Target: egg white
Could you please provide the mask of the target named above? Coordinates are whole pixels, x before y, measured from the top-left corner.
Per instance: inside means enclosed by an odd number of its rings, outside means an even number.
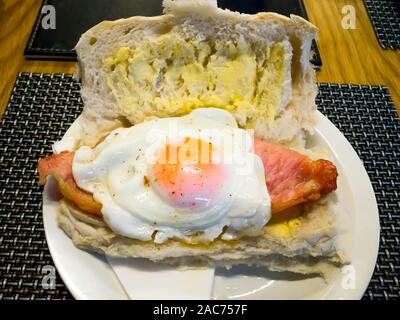
[[[102,204],[102,214],[105,221],[115,233],[125,236],[146,241],[154,239],[157,244],[172,238],[182,239],[190,242],[196,234],[196,241],[211,241],[220,236],[225,228],[222,239],[235,239],[239,231],[253,229],[256,233],[269,221],[271,204],[265,181],[264,169],[260,158],[252,152],[252,140],[249,133],[238,128],[235,120],[229,112],[212,108],[200,108],[183,117],[159,119],[145,122],[129,128],[119,128],[110,133],[104,141],[94,148],[82,147],[76,151],[72,167],[74,179],[79,187],[93,194],[94,199]],[[176,208],[157,191],[157,186],[152,171],[152,166],[156,160],[158,150],[165,146],[166,141],[178,144],[188,137],[195,138],[212,143],[217,150],[222,150],[224,160],[235,159],[225,165],[228,177],[218,195],[205,207],[190,209]]]

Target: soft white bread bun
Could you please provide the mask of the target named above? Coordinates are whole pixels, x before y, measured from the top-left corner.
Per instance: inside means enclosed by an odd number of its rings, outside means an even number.
[[[304,130],[312,130],[315,119],[315,98],[317,91],[313,66],[309,63],[311,42],[316,36],[317,28],[298,16],[285,17],[274,13],[242,14],[218,8],[215,0],[164,0],[165,15],[156,17],[140,17],[102,22],[83,34],[76,48],[78,54],[84,109],[81,119],[83,126],[79,145],[93,146],[114,128],[136,124],[149,118],[183,115],[198,107],[218,107],[231,111],[240,126],[254,129],[257,137],[287,144],[291,141],[300,141]],[[166,263],[191,263],[212,265],[253,264],[267,266],[270,270],[325,274],[347,261],[336,245],[337,228],[335,198],[333,194],[311,204],[297,207],[291,212],[275,216],[264,229],[264,235],[257,237],[244,237],[236,241],[223,241],[219,239],[207,245],[187,244],[173,239],[159,245],[116,235],[102,220],[88,216],[63,199],[58,217],[59,224],[77,246],[119,257],[139,257]]]
[[[76,47],[82,84],[81,94],[84,102],[84,133],[80,144],[92,146],[111,130],[119,126],[135,124],[151,117],[180,116],[194,108],[212,106],[226,109],[234,115],[240,126],[255,129],[256,136],[278,142],[286,142],[301,134],[303,128],[311,130],[314,124],[316,87],[313,68],[309,61],[311,44],[317,33],[316,27],[300,17],[293,15],[289,18],[275,13],[242,14],[218,8],[215,0],[164,0],[165,15],[153,17],[135,17],[113,21],[105,21],[95,26],[82,35]]]
[[[263,266],[273,271],[287,271],[305,274],[318,274],[326,277],[338,267],[346,262],[346,257],[336,246],[336,207],[332,204],[332,200],[327,197],[321,201],[303,208],[298,208],[284,214],[276,216],[265,226],[263,235],[258,237],[244,237],[235,241],[225,241],[218,239],[208,244],[190,244],[175,240],[170,240],[162,244],[156,244],[152,241],[145,242],[115,234],[102,220],[85,214],[68,201],[62,200],[58,220],[60,226],[69,236],[76,246],[117,257],[138,257],[169,264],[192,265],[227,266],[239,264],[245,264]]]

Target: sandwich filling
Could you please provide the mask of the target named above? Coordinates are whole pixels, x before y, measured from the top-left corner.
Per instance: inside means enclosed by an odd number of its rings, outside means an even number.
[[[292,48],[288,41],[272,43],[255,48],[241,35],[231,40],[205,39],[201,41],[194,39],[186,39],[177,33],[167,33],[142,42],[140,46],[120,47],[103,60],[107,78],[107,84],[113,96],[124,113],[130,118],[137,120],[155,112],[161,117],[185,115],[195,108],[204,107],[222,108],[236,115],[247,115],[243,117],[235,117],[241,126],[252,127],[251,119],[257,118],[274,119],[290,97],[290,73],[290,66],[286,60],[290,61]]]
[[[221,138],[222,126],[236,128],[236,123],[228,112],[210,108],[196,110],[193,115],[180,118],[169,118],[148,122],[129,128],[122,128],[115,131],[94,149],[84,147],[75,152],[64,152],[42,159],[39,163],[40,182],[44,183],[47,175],[53,175],[59,183],[61,193],[85,212],[102,217],[116,233],[143,240],[154,239],[158,244],[174,237],[189,241],[194,234],[198,240],[209,242],[218,237],[227,240],[234,239],[243,234],[257,236],[269,219],[269,212],[280,213],[299,204],[315,200],[336,189],[337,172],[335,166],[328,160],[313,160],[288,148],[259,139],[254,139],[254,153],[248,153],[248,142],[241,150],[245,156],[237,163],[212,163],[213,157],[226,160],[236,152],[210,136],[210,128],[218,128],[218,137]],[[185,134],[167,143],[161,137],[165,128],[175,121],[185,124]],[[145,131],[157,142],[154,149],[149,148],[149,141],[142,136]],[[144,163],[145,148],[156,156]],[[157,139],[150,127],[157,127],[159,131]],[[193,137],[187,129],[192,129],[192,134],[201,132],[201,136]],[[172,162],[171,150],[179,156]],[[198,163],[198,156],[202,159],[205,163]],[[255,166],[246,169],[250,162]],[[216,122],[210,118],[221,118]],[[227,141],[228,134],[221,141]]]

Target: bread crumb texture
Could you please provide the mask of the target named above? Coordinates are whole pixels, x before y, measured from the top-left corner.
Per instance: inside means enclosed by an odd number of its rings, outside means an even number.
[[[257,117],[274,119],[283,94],[284,82],[284,57],[289,49],[281,43],[274,43],[262,49],[262,54],[257,55],[250,43],[239,37],[236,41],[225,41],[219,40],[199,41],[195,39],[184,39],[176,34],[169,33],[144,42],[137,46],[118,48],[108,57],[103,62],[107,70],[107,85],[126,116],[136,122],[147,114],[156,114],[161,117],[185,115],[197,107],[215,107],[225,109],[237,115],[240,125],[245,126],[248,120]]]

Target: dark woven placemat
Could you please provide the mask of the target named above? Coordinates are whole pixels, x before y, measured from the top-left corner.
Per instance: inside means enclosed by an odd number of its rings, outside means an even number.
[[[0,126],[0,299],[70,299],[71,297],[60,277],[56,274],[56,287],[52,289],[42,288],[43,277],[48,274],[48,269],[53,263],[46,244],[42,221],[42,188],[38,186],[36,171],[37,159],[51,153],[51,144],[60,138],[81,111],[82,105],[79,92],[79,85],[69,75],[51,74],[23,74],[19,76]],[[365,299],[382,299],[399,298],[400,248],[400,212],[400,129],[399,120],[387,89],[383,87],[376,87],[353,85],[321,84],[318,104],[320,109],[346,136],[361,157],[369,174],[375,189],[381,217],[381,242],[378,263],[371,283],[365,295]]]
[[[385,49],[400,49],[400,0],[364,0],[365,5],[367,9],[368,14],[373,25],[376,35],[381,46]]]

